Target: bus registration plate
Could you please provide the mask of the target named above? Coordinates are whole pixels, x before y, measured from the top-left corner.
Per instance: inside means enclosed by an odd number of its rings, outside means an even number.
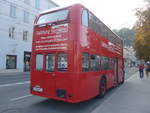
[[[38,86],[38,88],[36,85],[34,88],[33,86],[33,91],[42,92],[43,92],[43,88],[42,88]]]

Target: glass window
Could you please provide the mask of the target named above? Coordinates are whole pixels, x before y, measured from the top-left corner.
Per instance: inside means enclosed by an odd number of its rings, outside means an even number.
[[[24,52],[24,71],[27,72],[25,71],[30,71],[30,66],[31,56],[31,52]]]
[[[14,39],[15,31],[15,27],[10,27],[9,30],[9,38],[10,38]]]
[[[110,69],[109,68],[108,58],[103,56],[101,59],[101,69],[106,70]]]
[[[96,26],[95,20],[93,15],[90,13],[89,14],[89,26],[92,30],[96,32],[95,28]]]
[[[10,8],[10,16],[12,17],[16,17],[16,7],[11,5]]]
[[[40,8],[40,0],[35,0],[35,8],[38,9]]]
[[[112,42],[112,43],[116,44],[123,45],[122,40],[114,33],[100,20],[95,16],[91,13],[89,13],[89,28],[92,29],[92,30],[105,38],[106,38]]]
[[[95,71],[96,67],[96,61],[95,63],[96,59],[96,56],[95,55],[91,55],[90,59],[90,63],[91,71]]]
[[[84,72],[89,71],[89,54],[87,53],[83,53],[82,56],[82,71]]]
[[[82,17],[82,25],[88,26],[88,11],[87,10],[83,10]]]
[[[100,70],[100,56],[96,56],[96,62],[95,60],[96,64],[96,71]]]
[[[90,62],[91,66],[89,67],[91,67],[91,71],[98,71],[100,68],[100,57],[96,55],[91,55],[90,61],[91,63]]]
[[[6,69],[16,69],[17,56],[15,55],[7,55],[6,58]]]
[[[63,53],[61,54],[59,54],[58,57],[58,71],[67,71],[68,67],[68,63],[67,54]]]
[[[46,55],[46,71],[51,72],[53,72],[55,67],[55,58],[54,54],[50,54]]]
[[[41,54],[37,54],[36,57],[36,70],[42,70],[43,68],[43,55]]]
[[[92,30],[101,35],[104,35],[102,34],[103,26],[102,28],[103,24],[97,17],[90,13],[89,14],[89,18],[90,22],[89,20],[89,26]]]
[[[110,58],[109,62],[110,66],[109,66],[112,71],[114,68],[114,59]]]
[[[41,16],[38,21],[37,24],[40,24],[50,22],[54,22],[62,20],[66,20],[68,15],[68,12],[70,11],[66,10],[61,10],[59,11],[47,14]]]
[[[27,41],[28,31],[23,31],[23,40],[26,41]]]
[[[24,12],[24,20],[22,20],[26,23],[29,23],[29,12],[25,11]]]

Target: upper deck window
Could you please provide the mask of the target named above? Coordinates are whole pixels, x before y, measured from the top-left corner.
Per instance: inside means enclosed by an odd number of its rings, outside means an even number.
[[[82,25],[89,27],[88,26],[88,11],[87,10],[83,10],[82,15]]]
[[[47,14],[41,15],[38,21],[37,20],[37,24],[41,24],[49,22],[54,22],[64,20],[66,20],[68,16],[69,10],[61,10],[59,11]]]

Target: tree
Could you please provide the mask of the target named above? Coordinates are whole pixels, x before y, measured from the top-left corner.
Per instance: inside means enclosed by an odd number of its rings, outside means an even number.
[[[135,25],[134,28],[136,32],[135,37],[135,42],[134,47],[136,52],[136,56],[140,59],[144,59],[145,61],[150,60],[150,0],[146,0],[147,3],[146,8],[141,8],[137,9],[136,14],[136,15],[138,18],[138,20]]]
[[[124,40],[124,45],[127,46],[132,46],[133,44],[135,32],[133,29],[125,28],[123,28],[119,30],[113,30],[114,32]]]

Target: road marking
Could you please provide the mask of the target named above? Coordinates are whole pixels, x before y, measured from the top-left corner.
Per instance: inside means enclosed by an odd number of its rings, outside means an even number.
[[[23,82],[19,82],[15,83],[5,84],[0,85],[0,87],[4,87],[13,86],[19,85],[28,84],[31,82],[29,81],[25,81]]]
[[[26,95],[24,96],[23,96],[15,98],[10,99],[10,101],[15,101],[26,98],[31,96],[33,95]]]
[[[123,85],[119,87],[116,91],[112,93],[113,94],[109,96],[111,97],[109,97],[105,100],[103,102],[100,106],[91,112],[92,113],[99,113],[97,112],[101,110],[99,109],[101,109],[105,106],[106,106],[108,102],[109,104],[109,102],[113,97],[115,95],[119,92],[117,91],[120,91],[123,86]],[[135,73],[127,79],[124,81],[129,81],[130,80],[136,76],[138,75]]]

